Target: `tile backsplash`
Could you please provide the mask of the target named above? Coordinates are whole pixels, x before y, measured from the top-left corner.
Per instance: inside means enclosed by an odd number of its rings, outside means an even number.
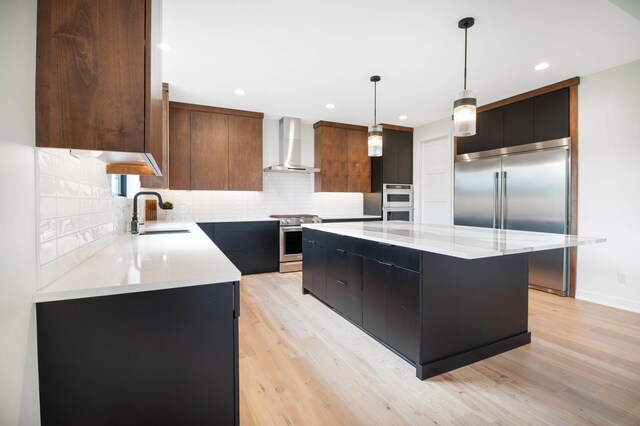
[[[188,221],[211,220],[229,218],[259,218],[274,214],[316,214],[322,216],[355,216],[363,214],[363,195],[359,193],[314,193],[314,176],[310,174],[276,173],[265,172],[263,176],[263,192],[241,191],[187,191],[159,190],[164,200],[174,202],[174,209],[170,211],[158,211],[158,220]]]
[[[94,159],[77,159],[70,156],[69,150],[57,149],[37,149],[37,187],[39,235],[38,256],[40,264],[40,287],[44,287],[113,241],[115,234],[125,232],[132,202],[127,198],[111,196],[111,176],[106,174],[104,162]]]

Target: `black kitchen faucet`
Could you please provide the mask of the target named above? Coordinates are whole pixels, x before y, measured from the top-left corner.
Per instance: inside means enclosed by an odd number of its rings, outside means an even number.
[[[138,197],[142,195],[155,195],[158,199],[158,205],[161,209],[166,210],[170,210],[174,207],[172,205],[165,207],[160,194],[156,192],[150,191],[143,191],[136,193],[133,199],[133,214],[131,224],[131,234],[138,234],[138,227],[139,223],[138,220],[137,201]]]

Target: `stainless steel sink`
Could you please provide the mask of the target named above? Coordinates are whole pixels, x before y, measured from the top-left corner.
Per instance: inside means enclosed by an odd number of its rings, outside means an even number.
[[[181,233],[190,233],[190,229],[157,229],[159,230],[154,230],[144,231],[138,234],[141,236],[146,235],[170,234]]]

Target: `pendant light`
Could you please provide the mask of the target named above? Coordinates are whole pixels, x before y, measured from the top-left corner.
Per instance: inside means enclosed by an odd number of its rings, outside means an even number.
[[[470,17],[459,20],[458,27],[465,30],[465,49],[464,72],[464,90],[458,93],[454,101],[454,136],[461,137],[476,135],[476,108],[477,102],[475,90],[467,90],[466,78],[467,76],[467,30],[474,25],[475,19]]]
[[[370,77],[370,81],[374,83],[374,125],[369,127],[368,136],[368,157],[378,157],[382,156],[382,152],[383,132],[382,126],[377,124],[377,83],[381,80],[380,76],[375,75]]]

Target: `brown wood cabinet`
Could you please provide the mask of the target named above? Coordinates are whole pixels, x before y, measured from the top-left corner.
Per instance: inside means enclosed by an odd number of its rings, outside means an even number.
[[[262,128],[263,114],[259,113],[175,102],[170,102],[169,152],[171,176],[169,183],[169,189],[196,190],[237,190],[262,191]]]
[[[36,111],[36,146],[135,153],[147,153],[147,164],[162,163],[162,89],[160,51],[156,46],[160,39],[160,0],[109,0],[105,1],[39,0],[37,14]],[[160,169],[149,169],[157,174]]]
[[[315,174],[315,192],[371,192],[371,162],[367,152],[367,127],[347,124],[320,121],[314,124],[314,145],[315,167],[320,168],[320,172]]]
[[[141,187],[146,188],[169,188],[169,101],[169,87],[168,83],[163,83],[162,106],[162,132],[161,139],[162,145],[159,151],[159,155],[155,159],[162,172],[162,176],[140,176]]]

